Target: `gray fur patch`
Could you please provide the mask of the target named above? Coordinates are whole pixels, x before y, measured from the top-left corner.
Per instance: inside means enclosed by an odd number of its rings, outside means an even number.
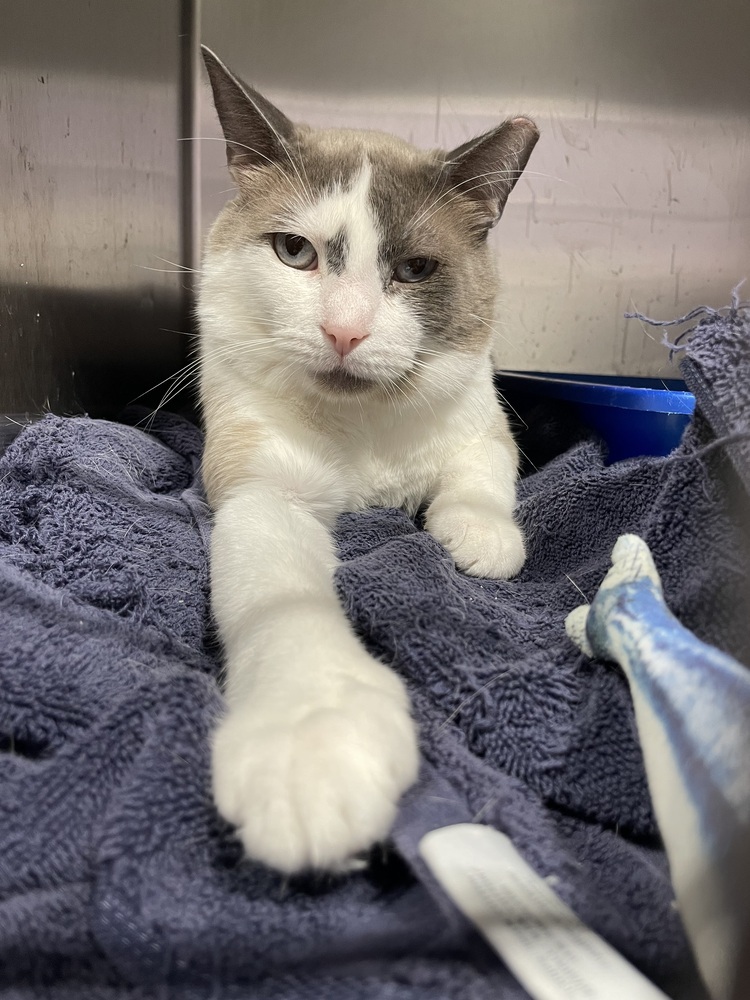
[[[485,238],[486,230],[473,203],[454,190],[449,172],[442,161],[433,154],[422,154],[414,163],[373,163],[371,201],[382,237],[379,249],[379,262],[384,289],[388,294],[408,297],[409,308],[417,315],[429,341],[435,346],[445,349],[474,351],[482,348],[489,336],[489,328],[474,318],[473,312],[486,316],[491,312],[495,288],[495,279]],[[438,260],[438,267],[433,275],[423,282],[406,285],[391,281],[397,263],[414,257],[428,257]]]
[[[345,234],[342,229],[331,239],[326,242],[324,249],[324,255],[328,269],[332,274],[340,275],[344,272],[348,253],[348,242]]]

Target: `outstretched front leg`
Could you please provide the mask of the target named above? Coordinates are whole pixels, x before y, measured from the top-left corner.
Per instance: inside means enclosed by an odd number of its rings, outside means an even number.
[[[434,498],[428,508],[425,522],[427,530],[448,549],[460,569],[473,576],[488,578],[510,578],[519,572],[525,560],[525,548],[522,534],[514,519],[515,487],[517,472],[517,450],[508,430],[499,422],[494,431],[477,438],[448,460],[440,471],[434,490]]]
[[[256,458],[254,480],[234,487],[218,505],[212,543],[211,571],[213,606],[225,650],[227,712],[215,733],[213,749],[213,793],[220,812],[235,825],[249,855],[289,874],[304,869],[336,869],[389,833],[401,793],[416,779],[418,764],[416,733],[404,687],[396,675],[364,651],[339,604],[332,581],[337,559],[328,526],[338,512],[319,500],[329,492],[325,469],[307,456],[292,469],[275,455],[262,464]]]

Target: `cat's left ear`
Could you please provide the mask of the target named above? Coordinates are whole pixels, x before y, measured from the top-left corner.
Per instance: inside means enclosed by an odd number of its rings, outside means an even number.
[[[201,49],[211,85],[216,109],[226,141],[227,161],[230,172],[236,181],[241,173],[249,168],[280,162],[290,156],[288,145],[292,144],[295,138],[295,126],[281,111],[259,93],[235,76],[206,45],[202,45]]]
[[[539,136],[539,130],[533,121],[525,117],[517,117],[505,121],[496,128],[458,147],[446,155],[452,181],[456,188],[486,208],[488,226],[494,226],[500,218],[508,197],[523,171]]]

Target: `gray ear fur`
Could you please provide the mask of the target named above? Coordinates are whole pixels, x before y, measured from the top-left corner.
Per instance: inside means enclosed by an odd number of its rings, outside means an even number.
[[[502,213],[509,195],[523,171],[539,136],[539,131],[534,122],[525,117],[517,117],[505,121],[496,128],[461,145],[446,155],[452,181],[458,190],[487,207],[489,227],[496,224]]]
[[[287,143],[292,143],[295,137],[295,126],[286,116],[260,94],[233,74],[208,47],[202,44],[201,49],[211,85],[215,106],[226,141],[227,161],[231,173],[288,158]]]

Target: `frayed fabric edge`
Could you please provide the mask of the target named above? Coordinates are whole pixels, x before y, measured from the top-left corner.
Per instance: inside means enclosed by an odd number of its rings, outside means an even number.
[[[734,320],[741,311],[750,309],[750,300],[740,300],[740,292],[747,279],[744,278],[732,288],[730,305],[717,308],[705,305],[695,307],[682,317],[669,320],[658,320],[648,316],[637,310],[623,314],[626,319],[636,319],[653,327],[665,328],[682,325],[698,319],[697,323],[677,335],[672,341],[666,332],[662,333],[661,344],[670,351],[669,360],[673,360],[674,355],[685,350],[689,342],[690,335],[697,329],[718,318],[727,317]]]

